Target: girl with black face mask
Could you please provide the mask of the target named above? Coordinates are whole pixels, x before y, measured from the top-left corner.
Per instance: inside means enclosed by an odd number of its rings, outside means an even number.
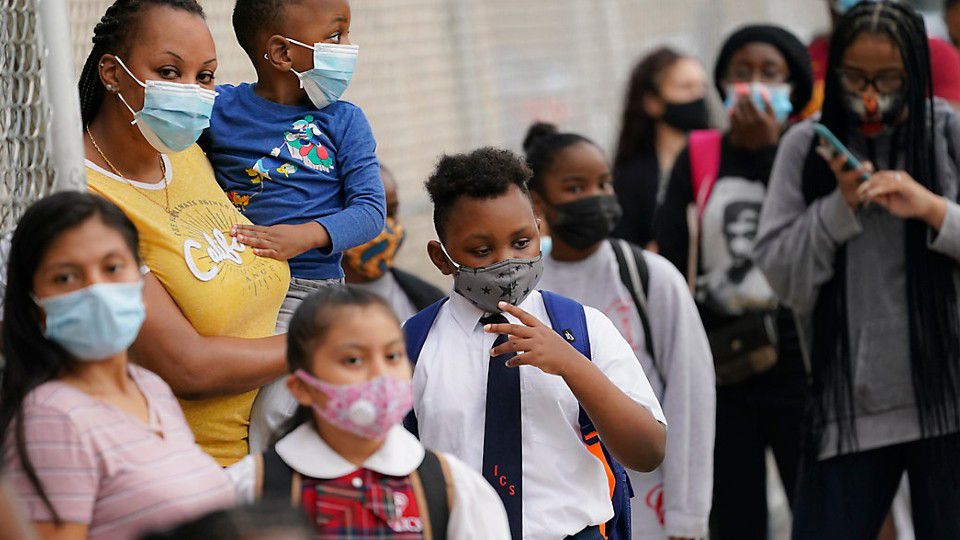
[[[960,123],[948,105],[932,99],[929,51],[923,19],[908,4],[883,1],[857,4],[842,16],[831,39],[822,121],[865,165],[849,171],[842,156],[827,161],[810,122],[797,125],[784,139],[772,175],[770,192],[763,210],[755,257],[782,298],[802,319],[808,344],[812,392],[808,454],[798,493],[793,538],[874,538],[905,470],[909,479],[916,538],[960,538],[960,470],[956,460],[960,447],[960,333],[957,286],[960,275],[960,206],[956,203],[960,181]]]
[[[715,452],[714,496],[711,539],[764,538],[767,532],[767,513],[765,451],[772,448],[788,497],[792,494],[800,455],[806,382],[796,328],[791,313],[782,306],[751,258],[761,210],[781,133],[789,126],[791,110],[799,113],[811,97],[810,59],[803,44],[792,33],[775,26],[745,26],[730,36],[721,49],[715,69],[715,82],[731,114],[729,131],[693,133],[688,147],[677,160],[664,202],[655,219],[655,237],[661,253],[687,275],[709,337],[717,376],[717,426]]]
[[[637,64],[629,82],[615,161],[615,187],[618,199],[623,207],[623,217],[613,235],[645,247],[652,239],[653,215],[664,194],[673,164],[685,145],[689,131],[708,128],[708,112],[705,98],[707,82],[705,71],[698,61],[668,48],[660,48],[650,53]]]
[[[666,443],[671,449],[662,466],[650,473],[629,473],[635,494],[631,507],[632,538],[639,540],[666,540],[670,538],[701,538],[707,533],[711,494],[714,423],[714,375],[709,346],[695,305],[681,274],[666,259],[621,240],[610,240],[610,232],[619,215],[619,207],[613,194],[610,167],[605,155],[594,143],[575,133],[558,133],[553,125],[537,124],[530,128],[525,144],[528,164],[534,173],[529,185],[538,213],[546,220],[553,234],[553,250],[544,259],[544,272],[539,286],[564,295],[604,312],[630,344],[670,421]],[[631,274],[638,276],[634,285]]]

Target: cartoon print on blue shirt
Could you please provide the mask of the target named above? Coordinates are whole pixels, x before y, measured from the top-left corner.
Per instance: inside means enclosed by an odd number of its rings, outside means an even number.
[[[313,123],[313,115],[308,115],[302,120],[295,121],[292,126],[293,132],[285,132],[285,138],[287,149],[291,156],[302,161],[306,167],[329,174],[333,167],[333,158],[321,143],[322,132],[317,125]]]
[[[327,149],[322,143],[323,133],[315,123],[313,115],[306,115],[303,119],[294,121],[291,126],[292,131],[284,131],[284,143],[272,149],[270,155],[262,157],[255,162],[252,167],[245,170],[251,184],[259,187],[255,192],[246,194],[234,191],[227,192],[228,197],[241,212],[245,210],[252,198],[264,190],[264,183],[275,178],[272,174],[278,173],[287,178],[299,170],[298,166],[285,160],[281,155],[285,147],[290,158],[298,160],[310,169],[324,173],[331,173],[335,162]]]

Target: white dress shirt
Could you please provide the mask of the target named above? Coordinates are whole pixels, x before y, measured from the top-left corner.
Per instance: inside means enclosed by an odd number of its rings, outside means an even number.
[[[448,467],[454,494],[447,534],[450,539],[477,540],[508,540],[510,535],[506,514],[499,498],[491,486],[478,474],[452,456],[443,454]],[[281,459],[294,470],[305,477],[324,479],[340,478],[356,471],[358,467],[345,459],[327,445],[314,429],[312,422],[306,422],[277,442],[275,449]],[[404,477],[414,472],[423,460],[425,450],[418,440],[401,426],[397,425],[389,431],[381,448],[364,462],[363,468],[389,476]],[[256,457],[251,454],[227,470],[236,487],[238,503],[252,503],[256,501],[257,467]]]
[[[523,469],[523,537],[527,539],[560,539],[609,520],[613,514],[606,477],[602,465],[585,447],[581,438],[578,419],[578,401],[561,377],[547,374],[533,366],[520,366]],[[458,294],[450,294],[450,300],[443,305],[420,354],[414,376],[415,411],[418,418],[420,438],[425,445],[454,455],[479,472],[482,467],[487,377],[490,351],[497,336],[484,332],[479,322],[484,313]],[[661,423],[666,424],[662,410],[633,351],[608,318],[596,309],[585,307],[592,359],[599,369],[628,396],[648,410]],[[540,293],[535,290],[519,307],[549,325],[549,320]],[[505,313],[509,323],[520,324],[515,318]]]

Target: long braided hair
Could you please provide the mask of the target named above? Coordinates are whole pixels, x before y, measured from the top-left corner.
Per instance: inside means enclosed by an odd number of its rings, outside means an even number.
[[[106,11],[94,29],[93,47],[85,62],[78,84],[82,123],[84,127],[88,126],[99,111],[105,95],[105,89],[100,79],[99,66],[101,58],[106,54],[122,54],[127,52],[128,40],[135,31],[141,17],[149,6],[163,6],[186,11],[204,17],[203,9],[196,0],[116,0]]]
[[[927,247],[929,228],[924,222],[912,219],[905,222],[905,246],[912,382],[923,436],[939,434],[960,428],[960,412],[957,405],[960,394],[960,323],[953,275],[956,263]],[[859,36],[865,34],[884,36],[892,41],[902,57],[906,73],[905,104],[910,116],[897,128],[896,139],[908,142],[903,147],[905,169],[918,182],[933,193],[942,193],[936,166],[934,109],[928,43],[923,19],[910,7],[897,1],[884,1],[859,3],[840,19],[831,40],[823,110],[821,121],[846,143],[848,131],[858,122],[844,104],[844,93],[837,72],[846,51]],[[847,329],[846,249],[842,246],[837,250],[833,278],[821,288],[815,308],[811,362],[814,397],[812,420],[813,441],[819,448],[827,422],[835,418],[838,427],[837,451],[857,449],[850,342]],[[823,160],[812,151],[808,156],[803,177],[803,193],[808,203],[833,191],[837,182]]]

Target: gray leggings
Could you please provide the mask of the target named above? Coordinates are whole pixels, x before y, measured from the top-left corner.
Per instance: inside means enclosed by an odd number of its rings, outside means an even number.
[[[299,405],[286,387],[286,375],[277,380],[262,387],[255,400],[250,414],[249,437],[250,454],[263,452],[276,442],[275,438],[279,429],[293,416]],[[311,280],[292,278],[286,297],[279,311],[276,329],[277,334],[286,333],[290,321],[297,308],[308,295],[324,287],[342,285],[343,279]]]

